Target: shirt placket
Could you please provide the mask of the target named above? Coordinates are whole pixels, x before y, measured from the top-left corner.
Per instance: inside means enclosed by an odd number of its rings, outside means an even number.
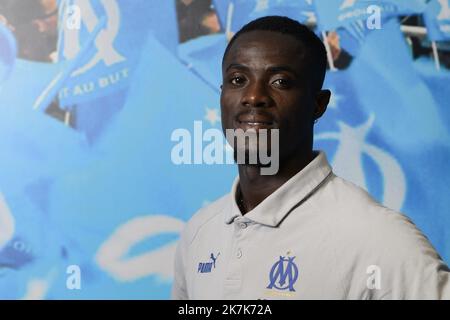
[[[224,284],[224,299],[235,299],[242,289],[243,273],[243,266],[245,263],[248,246],[248,240],[247,233],[250,222],[251,221],[244,217],[238,217],[232,222],[233,230],[232,243],[229,262]]]

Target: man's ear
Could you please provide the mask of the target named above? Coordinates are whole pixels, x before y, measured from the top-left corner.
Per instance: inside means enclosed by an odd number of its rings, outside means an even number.
[[[329,90],[322,90],[318,91],[315,97],[315,101],[314,120],[315,120],[319,119],[325,112],[329,103],[331,95],[331,91]]]

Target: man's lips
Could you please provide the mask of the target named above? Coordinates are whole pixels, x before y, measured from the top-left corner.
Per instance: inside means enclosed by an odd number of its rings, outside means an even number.
[[[250,114],[243,114],[245,115],[238,116],[236,120],[240,124],[242,124],[252,126],[271,126],[275,123],[273,119],[269,117],[264,115]]]

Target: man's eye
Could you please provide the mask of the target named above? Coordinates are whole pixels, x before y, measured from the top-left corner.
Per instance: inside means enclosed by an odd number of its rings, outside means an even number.
[[[291,81],[290,81],[286,79],[278,79],[272,82],[272,85],[273,83],[276,87],[285,88],[289,87],[291,85]]]
[[[230,83],[234,85],[239,85],[244,83],[245,81],[246,80],[242,77],[238,76],[231,78]]]

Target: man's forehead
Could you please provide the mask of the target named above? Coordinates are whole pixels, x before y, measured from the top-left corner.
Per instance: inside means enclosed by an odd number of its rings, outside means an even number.
[[[259,30],[253,30],[244,33],[239,36],[234,42],[233,47],[237,46],[241,46],[249,42],[253,42],[258,43],[261,45],[269,45],[278,44],[278,46],[301,47],[303,42],[291,34],[283,33],[277,31]]]
[[[232,45],[225,58],[223,67],[226,68],[231,64],[238,63],[244,64],[249,63],[263,62],[265,60],[275,64],[292,65],[299,65],[304,55],[304,48],[301,42],[293,36],[269,31],[261,31],[250,31],[239,36]]]

